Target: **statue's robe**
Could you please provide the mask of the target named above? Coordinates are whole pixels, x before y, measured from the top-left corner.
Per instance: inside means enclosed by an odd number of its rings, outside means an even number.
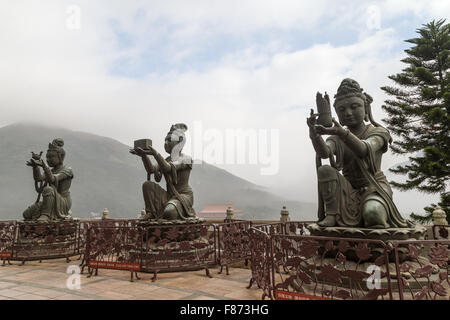
[[[59,170],[51,171],[55,175],[63,175],[63,177],[56,179],[55,183],[49,186],[54,190],[55,201],[52,212],[52,216],[56,217],[56,219],[66,218],[69,214],[69,210],[71,209],[72,203],[70,192],[71,183],[74,176],[73,173],[72,168],[68,166],[62,166]]]
[[[71,182],[74,176],[71,167],[64,165],[57,169],[52,169],[52,172],[55,177],[55,182],[43,188],[42,194],[45,200],[36,203],[28,207],[23,214],[24,218],[27,220],[59,220],[64,219],[69,216],[69,212],[71,208],[72,204],[70,193]]]
[[[331,161],[332,166],[338,171],[342,171],[342,174],[337,172],[338,191],[336,195],[338,202],[338,212],[336,219],[338,226],[361,227],[363,224],[361,210],[365,202],[371,200],[377,201],[385,207],[387,214],[387,222],[391,228],[397,228],[408,227],[408,223],[403,219],[394,203],[392,199],[392,190],[385,176],[381,170],[381,163],[382,155],[388,150],[388,146],[391,139],[389,132],[384,127],[375,127],[369,123],[364,131],[358,136],[366,145],[368,150],[367,155],[363,158],[356,156],[338,136],[330,136],[327,140],[327,144],[332,144],[334,149],[335,160]],[[319,221],[325,217],[325,207],[319,191]],[[383,144],[382,148],[375,148],[379,140],[374,137],[379,137],[383,140]]]
[[[162,218],[165,207],[169,204],[171,204],[176,208],[179,218],[182,219],[192,218],[196,216],[195,210],[193,208],[194,199],[192,189],[188,183],[193,164],[192,158],[188,156],[181,154],[179,158],[173,161],[170,156],[165,159],[171,166],[171,172],[162,174],[157,167],[155,174],[155,178],[158,182],[163,174],[166,181],[167,190],[165,190],[159,185],[153,182],[147,181],[143,187],[144,198],[146,205],[146,211],[151,214],[152,218]]]

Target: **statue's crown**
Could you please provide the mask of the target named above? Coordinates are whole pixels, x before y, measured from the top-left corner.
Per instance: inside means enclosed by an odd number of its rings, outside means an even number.
[[[48,149],[50,151],[55,151],[59,152],[62,148],[64,145],[64,141],[60,138],[55,138],[50,144],[49,142]]]
[[[172,125],[169,132],[172,132],[176,130],[182,130],[184,132],[188,130],[188,128],[186,124],[182,123],[178,123],[173,125]]]
[[[339,87],[335,96],[335,99],[344,98],[351,96],[361,96],[364,100],[363,90],[360,86],[358,82],[352,79],[348,78],[345,78],[341,83]]]

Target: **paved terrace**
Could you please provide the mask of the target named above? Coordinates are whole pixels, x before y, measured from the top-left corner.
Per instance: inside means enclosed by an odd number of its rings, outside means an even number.
[[[0,300],[130,300],[228,300],[261,300],[262,291],[254,284],[251,289],[246,289],[252,274],[249,269],[235,268],[230,268],[230,275],[218,274],[218,268],[209,269],[213,278],[207,278],[204,270],[187,272],[160,273],[156,281],[152,282],[152,274],[139,273],[141,280],[130,281],[130,272],[115,270],[99,269],[99,275],[88,278],[86,270],[81,276],[81,290],[71,290],[66,287],[66,282],[69,276],[66,272],[69,265],[77,265],[81,262],[77,259],[67,263],[64,259],[27,262],[23,266],[16,262],[11,265],[0,267]]]

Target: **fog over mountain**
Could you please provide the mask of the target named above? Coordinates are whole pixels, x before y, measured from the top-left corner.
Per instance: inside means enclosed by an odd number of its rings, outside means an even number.
[[[23,211],[36,200],[32,170],[25,165],[32,152],[46,151],[49,142],[58,137],[64,139],[66,154],[65,163],[73,168],[74,178],[71,189],[73,215],[79,217],[89,217],[90,212],[100,213],[107,207],[111,217],[136,217],[144,206],[141,187],[146,178],[146,173],[139,158],[130,154],[128,146],[113,139],[92,134],[32,124],[15,124],[0,128],[0,219],[21,219]],[[194,206],[198,213],[206,204],[222,204],[233,203],[237,209],[243,210],[243,218],[256,219],[279,219],[281,206],[287,205],[292,220],[310,220],[316,217],[316,204],[285,199],[273,193],[269,189],[259,186],[216,167],[203,162],[195,165],[191,175],[190,183],[194,191]]]

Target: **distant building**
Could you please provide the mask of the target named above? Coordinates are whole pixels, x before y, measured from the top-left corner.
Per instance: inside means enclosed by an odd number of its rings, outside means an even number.
[[[235,208],[233,204],[208,204],[199,212],[198,213],[198,217],[206,219],[214,220],[216,219],[218,220],[225,219],[227,214],[227,210],[230,206],[233,211],[235,219],[239,219],[242,215],[242,211]]]

